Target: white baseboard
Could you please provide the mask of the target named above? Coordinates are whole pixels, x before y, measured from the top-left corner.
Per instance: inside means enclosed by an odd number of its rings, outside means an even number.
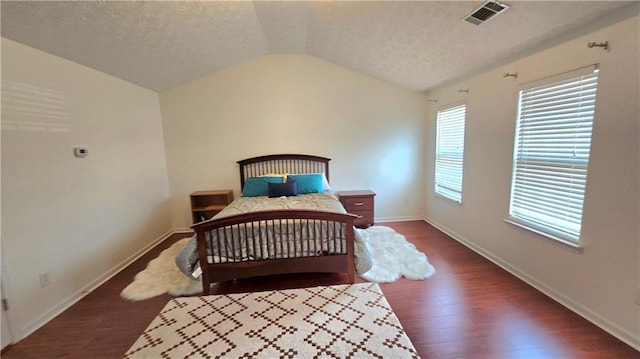
[[[194,232],[193,229],[192,229],[188,227],[183,227],[185,228],[176,228],[173,230],[173,234],[181,233],[182,234],[192,233]]]
[[[15,335],[13,343],[16,343],[34,332],[41,327],[64,311],[69,308],[98,287],[103,284],[117,274],[126,267],[141,257],[161,242],[176,232],[173,228],[154,240],[138,251],[133,254],[93,281],[84,287],[75,292],[46,312],[22,328],[20,328],[18,333],[12,333]]]
[[[629,331],[612,322],[589,308],[562,294],[538,280],[521,271],[508,262],[503,260],[489,251],[478,246],[466,238],[439,223],[426,217],[425,221],[467,247],[531,286],[567,308],[579,315],[640,352],[640,340],[635,333]]]
[[[376,218],[374,219],[375,223],[384,222],[398,222],[413,221],[418,220],[423,221],[424,219],[423,217],[417,216],[409,216],[407,217],[384,217]]]

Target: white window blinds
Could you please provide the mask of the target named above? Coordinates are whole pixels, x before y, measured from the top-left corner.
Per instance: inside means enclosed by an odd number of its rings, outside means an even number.
[[[462,199],[463,165],[464,141],[465,126],[466,104],[465,104],[438,111],[437,116],[435,172],[435,193],[460,203]]]
[[[512,185],[510,203],[510,219],[551,237],[564,241],[577,242],[580,236],[583,205],[592,131],[597,86],[598,74],[594,67],[567,74],[560,80],[556,79],[549,80],[544,84],[528,88],[520,91],[513,164]]]

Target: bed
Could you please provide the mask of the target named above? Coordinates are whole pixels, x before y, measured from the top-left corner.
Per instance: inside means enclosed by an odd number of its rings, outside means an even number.
[[[322,272],[346,273],[350,283],[354,283],[354,220],[357,216],[348,214],[331,191],[323,191],[318,193],[309,193],[291,197],[280,196],[271,198],[263,196],[240,197],[211,219],[193,225],[197,246],[198,259],[200,264],[204,295],[209,295],[211,283],[249,277],[289,273]],[[270,178],[290,174],[289,179],[294,178],[293,174],[316,179],[316,174],[323,174],[325,180],[322,187],[328,186],[330,158],[297,154],[281,154],[256,157],[238,161],[240,176],[241,189],[249,191],[249,184],[266,177]]]

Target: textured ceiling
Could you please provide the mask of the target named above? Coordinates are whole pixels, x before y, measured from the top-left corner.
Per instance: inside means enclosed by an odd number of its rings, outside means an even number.
[[[460,20],[483,1],[442,1],[407,2],[401,1],[354,2],[331,1],[307,2],[298,1],[116,2],[1,1],[1,32],[4,37],[87,66],[150,89],[160,91],[270,53],[303,53],[417,91],[427,90],[437,85],[474,72],[592,21],[627,4],[623,2],[566,1],[562,2],[506,1],[512,8],[479,27]]]

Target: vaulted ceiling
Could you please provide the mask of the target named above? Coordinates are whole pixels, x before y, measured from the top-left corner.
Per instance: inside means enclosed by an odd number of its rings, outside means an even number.
[[[171,1],[167,2],[53,1],[1,1],[1,30],[4,37],[84,65],[155,91],[160,91],[267,54],[280,53],[296,53],[307,54],[412,90],[423,91],[456,78],[470,74],[588,23],[629,3],[623,2],[561,1],[509,1],[510,9],[479,26],[462,21],[463,17],[484,3],[480,1],[431,1],[415,2],[393,1],[362,2],[322,1]]]

